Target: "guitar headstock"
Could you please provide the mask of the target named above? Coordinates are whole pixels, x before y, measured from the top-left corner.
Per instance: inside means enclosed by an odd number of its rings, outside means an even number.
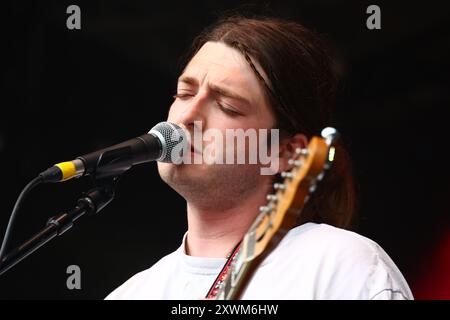
[[[316,189],[318,183],[323,179],[325,172],[329,169],[334,158],[335,150],[333,144],[337,137],[337,131],[333,128],[329,127],[322,130],[322,137],[313,137],[306,148],[296,150],[295,158],[290,160],[291,170],[281,173],[284,182],[273,184],[275,193],[267,195],[267,205],[260,207],[260,214],[256,220],[250,231],[255,233],[255,239],[253,252],[246,257],[253,258],[261,253],[266,247],[273,235],[281,228],[286,232],[294,227],[301,210],[311,195]],[[243,246],[245,252],[246,243],[244,241]]]

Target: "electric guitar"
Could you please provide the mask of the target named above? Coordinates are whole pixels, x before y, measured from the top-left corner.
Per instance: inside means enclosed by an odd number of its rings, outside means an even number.
[[[261,261],[282,239],[289,230],[294,227],[304,205],[315,190],[318,182],[323,179],[325,171],[329,169],[334,158],[335,149],[333,144],[337,137],[337,131],[333,128],[329,127],[322,130],[321,137],[313,137],[305,149],[297,149],[295,159],[291,159],[289,163],[293,167],[290,171],[280,174],[284,179],[283,183],[274,183],[275,194],[267,195],[267,205],[260,207],[259,214],[243,238],[237,250],[224,268],[225,272],[222,278],[216,280],[208,294],[206,299],[227,300],[238,299],[243,290]]]

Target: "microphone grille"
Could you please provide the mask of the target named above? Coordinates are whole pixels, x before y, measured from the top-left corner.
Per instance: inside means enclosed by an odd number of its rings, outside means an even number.
[[[170,122],[160,122],[153,127],[148,133],[155,135],[160,141],[162,146],[161,155],[157,161],[169,163],[173,163],[177,164],[181,163],[182,159],[183,151],[187,145],[187,140],[186,135],[183,129],[179,126]]]

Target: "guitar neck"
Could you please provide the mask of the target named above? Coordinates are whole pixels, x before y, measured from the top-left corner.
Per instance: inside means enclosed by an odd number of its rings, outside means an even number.
[[[256,258],[251,260],[240,262],[236,261],[236,263],[232,265],[231,271],[225,278],[223,282],[219,292],[216,298],[218,300],[234,300],[239,298],[244,290],[250,279],[258,267],[262,259]]]
[[[257,255],[255,255],[255,250],[254,250],[256,241],[255,236],[255,232],[248,232],[244,237],[243,244],[236,255],[231,265],[230,271],[224,279],[216,298],[218,300],[234,300],[239,298],[242,294],[254,273],[264,259],[279,243],[287,232],[287,230],[283,228],[278,231],[272,238],[265,250]]]

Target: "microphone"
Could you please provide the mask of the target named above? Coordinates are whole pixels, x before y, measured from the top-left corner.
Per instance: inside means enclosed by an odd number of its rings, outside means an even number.
[[[104,149],[80,156],[73,160],[56,164],[43,172],[39,176],[43,182],[59,182],[87,175],[92,175],[97,179],[101,179],[120,175],[135,165],[152,161],[180,164],[182,159],[183,151],[188,145],[186,135],[183,129],[177,125],[169,122],[160,122],[151,129],[148,133]]]

